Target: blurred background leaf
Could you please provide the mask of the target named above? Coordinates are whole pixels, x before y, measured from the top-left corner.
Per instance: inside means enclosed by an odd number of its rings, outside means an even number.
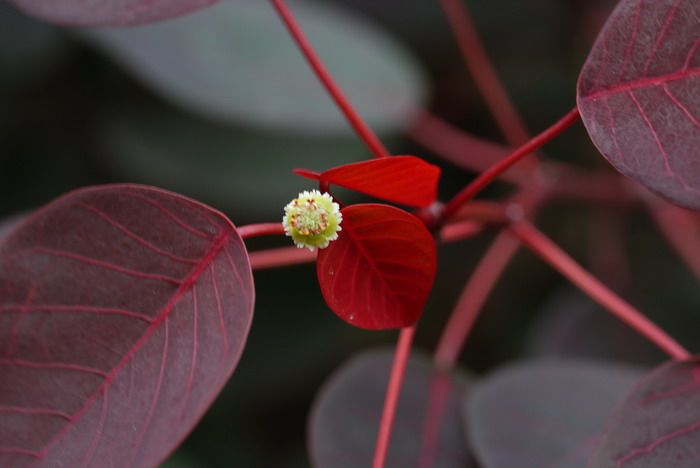
[[[141,80],[155,92],[191,111],[220,121],[295,133],[348,135],[347,123],[318,82],[269,3],[256,0],[228,0],[203,10],[173,20],[126,29],[81,30],[81,35],[113,57],[135,77]],[[330,71],[370,126],[379,133],[397,131],[421,105],[427,92],[421,69],[399,43],[371,22],[347,9],[318,2],[304,0],[293,2],[292,9]]]

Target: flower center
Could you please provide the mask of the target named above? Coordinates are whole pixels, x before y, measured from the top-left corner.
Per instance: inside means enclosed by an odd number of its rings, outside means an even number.
[[[312,199],[308,199],[299,204],[299,199],[294,199],[293,204],[296,212],[290,215],[290,225],[302,235],[319,234],[323,232],[328,226],[328,213]]]

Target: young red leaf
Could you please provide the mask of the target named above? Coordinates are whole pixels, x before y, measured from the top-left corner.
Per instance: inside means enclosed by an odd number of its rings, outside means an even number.
[[[414,156],[395,156],[395,157],[375,159],[340,166],[323,172],[319,175],[307,170],[294,170],[299,175],[344,187],[388,201],[416,207],[427,207],[437,199],[437,185],[440,173],[439,168]]]
[[[326,249],[320,250],[317,263],[317,272],[322,293],[328,305],[340,318],[357,327],[369,329],[387,329],[404,327],[415,322],[420,316],[432,286],[436,271],[436,247],[432,237],[424,225],[412,215],[402,210],[389,206],[377,204],[363,204],[350,206],[341,210],[343,215],[342,230],[338,239],[332,242]]]
[[[599,36],[582,70],[578,85],[578,106],[584,123],[595,145],[616,169],[672,202],[691,209],[700,210],[700,167],[697,150],[700,145],[700,102],[697,91],[700,85],[700,4],[697,0],[621,0]]]
[[[103,467],[110,466],[153,467],[160,463],[193,428],[231,374],[241,354],[251,322],[254,297],[252,276],[244,244],[229,220],[220,213],[185,197],[153,188],[129,185],[87,188],[66,195],[28,217],[0,246],[0,467]]]
[[[583,468],[596,443],[615,404],[643,373],[640,368],[589,361],[566,359],[543,359],[518,363],[498,370],[476,384],[464,408],[471,446],[482,465],[491,468],[533,468],[552,467]]]
[[[372,466],[377,434],[393,359],[393,350],[380,349],[363,352],[339,368],[324,386],[316,398],[309,420],[309,450],[315,466],[319,468],[351,468]],[[408,361],[385,466],[398,468],[424,466],[448,468],[468,468],[474,466],[468,452],[464,430],[460,416],[460,407],[467,385],[463,376],[443,374],[437,371],[428,356],[414,352]]]
[[[626,397],[611,418],[598,448],[589,461],[588,468],[660,468],[696,468],[700,459],[700,358],[696,357],[687,362],[669,362],[643,377]]]
[[[88,6],[84,0],[9,0],[27,14],[48,22],[72,26],[85,26],[89,27],[102,26],[126,26],[165,20],[191,12],[213,4],[220,0],[156,0],[135,2],[131,0],[112,0],[97,2],[91,2]]]

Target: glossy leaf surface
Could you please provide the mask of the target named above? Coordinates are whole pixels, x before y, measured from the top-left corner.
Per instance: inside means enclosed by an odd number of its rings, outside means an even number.
[[[341,210],[343,215],[342,230],[338,239],[330,243],[329,247],[319,251],[317,270],[320,287],[327,304],[340,318],[357,327],[369,329],[381,329],[400,328],[411,324],[419,318],[431,289],[436,271],[436,248],[432,237],[423,224],[411,214],[390,206],[377,204],[361,204],[347,207]]]
[[[164,20],[185,14],[192,11],[211,5],[219,0],[114,0],[91,1],[79,0],[9,0],[28,14],[48,22],[74,26],[125,26]]]
[[[307,64],[269,2],[254,0],[237,0],[223,2],[193,14],[170,21],[127,29],[85,31],[84,35],[157,93],[188,110],[219,121],[294,133],[352,135],[350,128]],[[290,6],[330,71],[371,128],[378,132],[397,131],[421,107],[424,94],[424,81],[417,65],[395,40],[375,26],[348,10],[321,2],[295,1]]]
[[[385,158],[373,159],[341,166],[317,174],[302,170],[294,170],[298,175],[344,187],[388,201],[416,207],[427,207],[437,199],[437,185],[440,173],[439,168],[414,156],[396,156]]]
[[[539,468],[546,467],[569,468],[583,468],[598,439],[615,404],[643,373],[637,368],[607,364],[601,362],[564,359],[550,359],[519,363],[498,370],[478,383],[470,394],[465,410],[471,444],[477,458],[485,468]]]
[[[0,246],[0,466],[153,467],[163,460],[192,429],[229,377],[242,352],[251,321],[254,297],[251,271],[243,243],[230,221],[220,213],[182,196],[149,187],[120,185],[90,188],[70,193],[31,215]]]
[[[621,0],[600,34],[580,75],[578,86],[578,106],[585,125],[594,143],[600,151],[618,170],[674,203],[700,211],[700,167],[697,149],[700,144],[700,8],[698,0]]]
[[[309,448],[314,466],[320,468],[371,467],[383,404],[393,359],[393,349],[367,351],[356,356],[336,371],[319,393],[312,409],[309,425]],[[468,468],[473,466],[468,453],[464,431],[459,415],[461,402],[466,388],[464,377],[441,374],[435,370],[428,356],[414,351],[408,361],[385,467],[406,468],[424,466],[443,468]]]
[[[640,380],[616,410],[607,426],[604,436],[597,451],[590,461],[588,468],[658,468],[697,468],[700,457],[700,368],[697,357],[688,362],[670,362],[660,367]]]

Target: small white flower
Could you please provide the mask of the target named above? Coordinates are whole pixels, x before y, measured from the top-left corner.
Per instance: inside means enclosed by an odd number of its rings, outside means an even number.
[[[338,205],[327,192],[322,194],[317,190],[301,192],[298,197],[285,206],[285,214],[283,218],[283,223],[286,234],[292,238],[297,247],[301,248],[306,247],[313,251],[317,248],[326,248],[331,241],[338,238],[338,233],[341,229],[342,215]]]

